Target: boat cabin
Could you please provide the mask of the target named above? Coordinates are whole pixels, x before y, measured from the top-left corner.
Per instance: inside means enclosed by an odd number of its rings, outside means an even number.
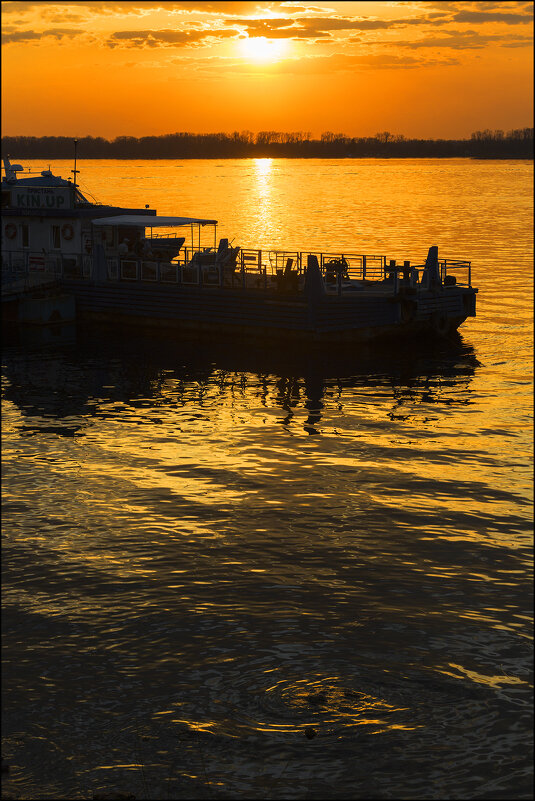
[[[91,222],[94,218],[128,213],[148,217],[157,215],[154,209],[129,209],[115,206],[103,205],[85,196],[74,182],[53,175],[49,168],[36,174],[29,171],[25,172],[20,164],[11,164],[8,157],[4,157],[4,174],[1,184],[2,212],[2,226],[1,237],[3,264],[14,270],[29,269],[45,269],[58,264],[62,258],[78,259],[82,254],[89,255],[92,249]]]

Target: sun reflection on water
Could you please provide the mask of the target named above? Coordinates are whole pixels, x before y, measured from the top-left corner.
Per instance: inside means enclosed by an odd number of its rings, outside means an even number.
[[[258,223],[260,228],[267,232],[271,232],[273,228],[273,202],[272,193],[273,189],[272,182],[273,159],[269,158],[258,158],[253,160],[255,187],[254,199],[255,209],[255,213],[258,217]]]
[[[527,323],[533,317],[525,282],[531,278],[531,245],[522,234],[510,184],[497,215],[491,213],[508,178],[501,163],[460,164],[420,162],[341,163],[230,160],[218,168],[223,180],[214,183],[213,168],[194,159],[176,171],[166,164],[161,213],[175,214],[177,205],[202,218],[221,208],[237,244],[319,243],[352,241],[358,220],[360,241],[379,249],[394,241],[408,257],[439,231],[448,254],[475,258],[482,295],[477,318],[468,322],[460,337],[439,345],[419,341],[382,349],[294,353],[175,340],[168,335],[145,338],[95,330],[73,342],[36,343],[26,331],[23,346],[4,348],[3,463],[3,562],[6,756],[18,772],[14,797],[86,797],[94,790],[149,796],[131,777],[121,786],[121,767],[133,774],[143,760],[158,797],[206,798],[207,784],[224,780],[226,796],[266,797],[264,771],[274,770],[268,797],[325,797],[334,785],[360,797],[451,797],[531,798],[525,771],[532,767],[530,695],[532,572],[532,401]],[[145,205],[149,166],[139,168],[140,184],[122,195],[111,177],[112,203]],[[442,208],[431,207],[429,190],[440,182]],[[136,726],[149,733],[138,760]],[[508,297],[503,305],[503,263],[508,263]],[[169,766],[176,767],[176,786],[167,788]],[[466,185],[475,199],[468,216]],[[409,205],[400,216],[399,193]]]

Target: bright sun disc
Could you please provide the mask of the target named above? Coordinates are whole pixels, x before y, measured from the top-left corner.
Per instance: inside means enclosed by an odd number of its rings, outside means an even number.
[[[241,45],[243,56],[252,60],[266,62],[279,60],[284,49],[285,42],[280,40],[271,40],[264,37],[254,37],[241,40]]]

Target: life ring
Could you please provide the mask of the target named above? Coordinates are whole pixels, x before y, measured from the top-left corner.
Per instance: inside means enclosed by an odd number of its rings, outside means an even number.
[[[61,233],[63,238],[67,241],[69,241],[73,239],[74,234],[74,230],[72,225],[68,223],[66,223],[62,226]]]
[[[438,313],[433,315],[431,319],[432,326],[435,333],[440,336],[446,336],[449,332],[450,328],[450,324],[447,316],[443,313]]]
[[[10,223],[5,226],[5,233],[7,238],[10,239],[14,239],[16,236],[17,232],[17,228],[15,224],[11,223]]]
[[[400,315],[402,323],[409,323],[413,322],[416,316],[417,306],[416,301],[407,300],[403,300],[400,305]]]

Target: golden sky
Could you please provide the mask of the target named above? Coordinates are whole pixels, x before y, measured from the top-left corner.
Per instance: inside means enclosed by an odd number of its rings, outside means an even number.
[[[2,2],[2,135],[141,136],[179,132],[304,131],[316,137],[325,131],[367,137],[381,131],[421,138],[466,138],[475,130],[532,127],[533,106],[533,3],[521,2],[448,2],[199,2]]]

